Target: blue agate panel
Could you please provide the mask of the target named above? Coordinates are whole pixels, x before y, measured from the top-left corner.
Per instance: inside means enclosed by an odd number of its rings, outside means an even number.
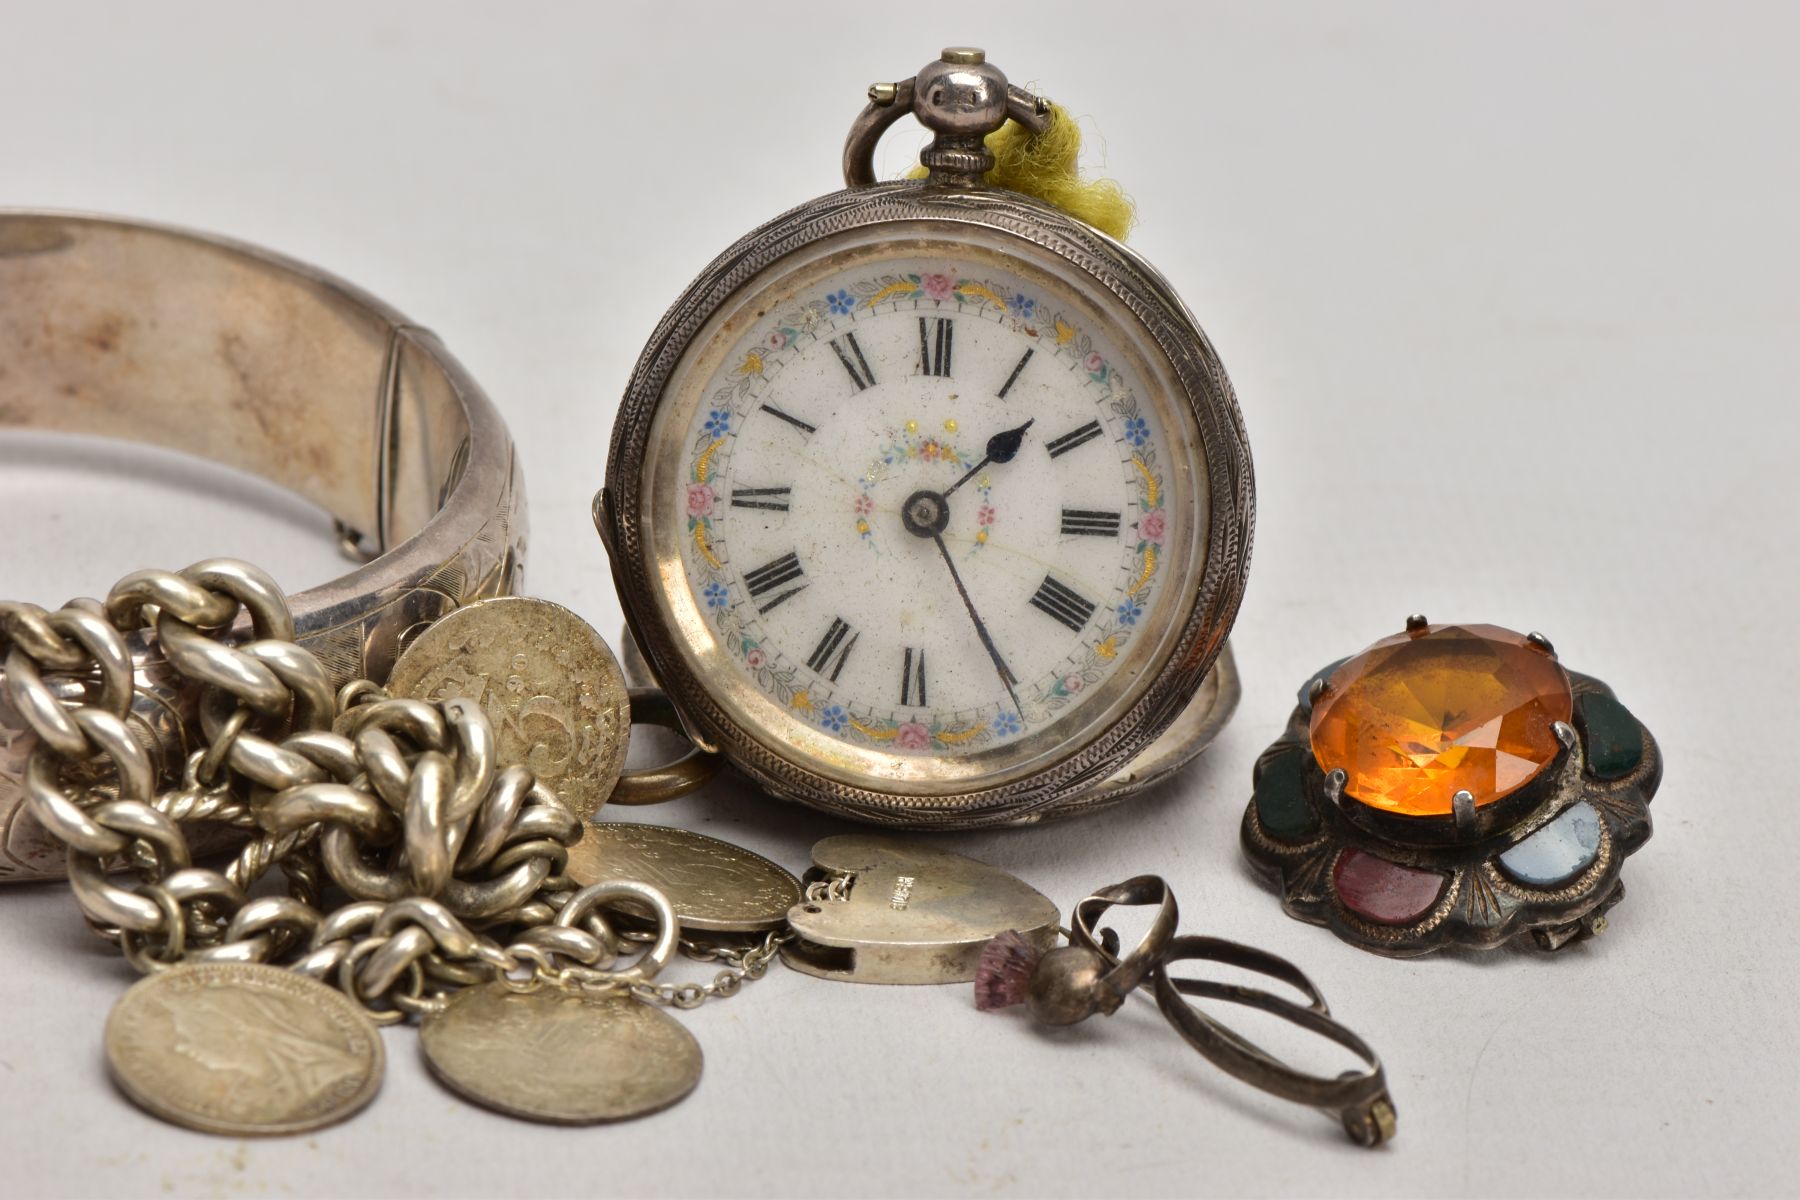
[[[1542,829],[1498,856],[1500,867],[1511,877],[1529,886],[1550,887],[1562,884],[1587,868],[1597,856],[1600,839],[1600,816],[1588,801],[1580,801],[1566,810]]]

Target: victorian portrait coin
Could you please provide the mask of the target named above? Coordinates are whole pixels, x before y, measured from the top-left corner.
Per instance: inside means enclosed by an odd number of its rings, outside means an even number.
[[[678,1021],[623,992],[595,997],[577,997],[547,988],[519,994],[504,984],[488,984],[456,993],[443,1012],[428,1017],[421,1026],[421,1047],[431,1071],[451,1089],[478,1104],[506,1114],[545,1123],[577,1125],[622,1120],[659,1111],[684,1098],[699,1082],[704,1058],[698,1043]]]
[[[789,909],[803,899],[799,880],[782,866],[729,842],[684,830],[639,823],[603,823],[590,826],[581,842],[571,848],[566,873],[584,887],[609,879],[634,879],[653,885],[668,897],[684,930],[721,933],[756,933],[779,928],[785,923]]]
[[[242,1137],[299,1133],[341,1121],[363,1108],[380,1088],[385,1055],[377,1030],[352,1001],[327,986],[287,970],[253,963],[209,963],[178,966],[143,979],[126,992],[112,1009],[104,1036],[112,1076],[130,1099],[157,1117],[199,1131]]]
[[[622,772],[628,745],[630,708],[625,680],[609,647],[584,620],[561,606],[536,598],[502,597],[459,608],[423,631],[401,654],[388,683],[390,694],[433,702],[464,696],[482,706],[496,732],[501,761],[526,766],[582,819],[590,818],[606,802]]]

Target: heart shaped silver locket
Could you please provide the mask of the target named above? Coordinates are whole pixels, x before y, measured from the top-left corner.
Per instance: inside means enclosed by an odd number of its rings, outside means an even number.
[[[854,834],[829,837],[814,845],[806,898],[789,910],[788,923],[796,938],[782,948],[781,957],[789,967],[821,978],[883,984],[935,984],[974,980],[983,948],[994,936],[1012,929],[1041,950],[1049,948],[1057,937],[1059,911],[1049,899],[1012,875],[981,862],[928,845],[877,836]]]

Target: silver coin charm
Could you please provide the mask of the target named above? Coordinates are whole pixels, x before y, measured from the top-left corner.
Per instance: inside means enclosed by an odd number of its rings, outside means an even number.
[[[617,662],[601,637],[576,614],[552,602],[526,597],[501,597],[458,608],[423,631],[401,654],[387,684],[392,695],[434,701],[464,696],[481,706],[494,728],[503,762],[525,765],[582,819],[593,817],[611,795],[625,764],[631,718],[626,683]]]
[[[215,963],[177,966],[139,981],[116,1002],[105,1028],[105,1046],[113,1078],[130,1099],[160,1119],[200,1131],[239,1137],[300,1133],[341,1121],[364,1107],[380,1089],[385,1059],[379,1033],[353,1002],[337,991],[293,972],[258,963]]]
[[[466,989],[453,996],[444,1011],[427,1018],[420,1028],[421,1047],[430,1070],[450,1089],[479,1105],[510,1115],[544,1123],[578,1125],[623,1120],[659,1111],[681,1100],[699,1083],[704,1059],[698,1042],[678,1021],[622,991],[599,997],[579,997],[546,988],[521,994],[498,982]]]
[[[591,823],[580,842],[571,848],[566,873],[584,887],[610,879],[632,879],[652,885],[668,898],[684,931],[719,933],[758,933],[783,927],[790,908],[803,898],[799,881],[780,865],[731,843],[684,830],[639,823]],[[628,901],[615,906],[638,917],[652,915]]]

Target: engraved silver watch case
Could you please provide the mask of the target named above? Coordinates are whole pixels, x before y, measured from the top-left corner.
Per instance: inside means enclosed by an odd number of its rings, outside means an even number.
[[[870,88],[870,103],[852,129],[843,158],[847,189],[809,201],[751,232],[708,265],[659,323],[635,367],[616,419],[604,487],[595,496],[594,511],[632,634],[697,744],[719,751],[770,793],[830,811],[892,825],[954,827],[1020,823],[1115,802],[1165,777],[1197,755],[1230,715],[1239,691],[1225,641],[1243,594],[1253,526],[1254,488],[1247,438],[1229,379],[1204,332],[1164,278],[1126,246],[1046,203],[983,182],[994,163],[982,141],[1009,118],[1040,131],[1049,105],[1006,82],[978,51],[953,50],[910,81]],[[923,761],[898,780],[852,762],[835,770],[797,753],[758,713],[738,680],[696,664],[683,645],[703,631],[669,604],[669,590],[684,586],[666,534],[650,527],[656,450],[653,426],[686,356],[706,353],[736,296],[788,262],[829,254],[835,245],[882,236],[962,242],[976,239],[1042,271],[1054,270],[1161,361],[1157,367],[1182,418],[1183,446],[1198,438],[1205,493],[1191,497],[1202,542],[1196,566],[1182,580],[1185,612],[1156,646],[1154,660],[1127,674],[1102,726],[1064,738],[1054,729],[1030,735],[1018,768],[982,780]],[[871,163],[875,140],[908,110],[937,135],[920,157],[930,174],[923,180],[874,184]]]

